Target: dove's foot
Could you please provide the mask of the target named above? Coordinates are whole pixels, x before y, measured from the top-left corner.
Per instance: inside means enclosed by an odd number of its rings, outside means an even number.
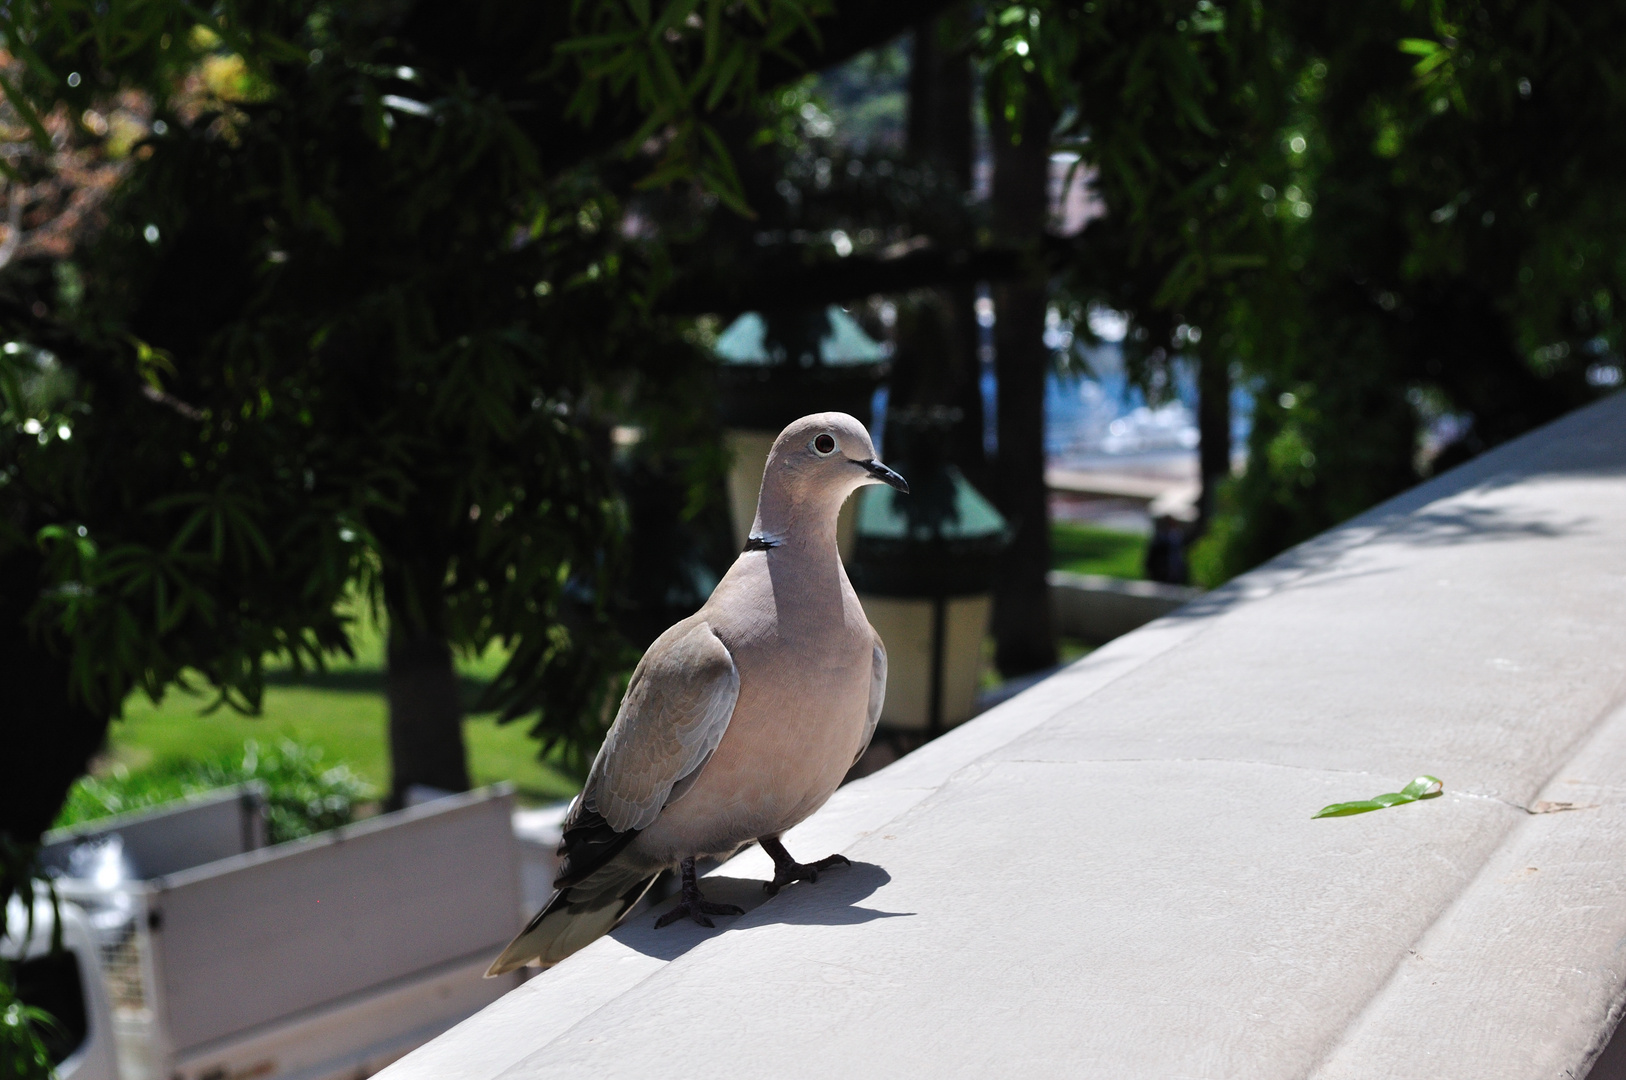
[[[686,916],[703,927],[713,928],[714,924],[708,915],[744,915],[744,909],[734,905],[709,902],[702,897],[698,888],[695,866],[693,857],[682,860],[680,865],[682,881],[679,904],[657,920],[654,927],[662,928]]]
[[[764,891],[770,896],[775,895],[785,885],[798,881],[816,882],[820,871],[837,865],[850,866],[850,861],[842,855],[836,854],[809,864],[802,864],[795,861],[776,836],[760,837],[759,842],[775,863],[775,875],[772,881],[764,884]]]

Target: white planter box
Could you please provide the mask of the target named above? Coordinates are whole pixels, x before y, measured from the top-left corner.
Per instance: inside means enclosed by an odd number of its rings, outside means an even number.
[[[518,984],[517,977],[485,981],[483,970],[521,923],[511,792],[501,789],[452,796],[292,842],[268,848],[252,791],[228,791],[47,836],[46,861],[60,863],[77,842],[117,835],[134,876],[122,881],[59,878],[62,897],[86,908],[98,925],[100,963],[110,1013],[93,1024],[116,1037],[120,1080],[205,1080],[246,1076],[331,1080],[369,1075]]]

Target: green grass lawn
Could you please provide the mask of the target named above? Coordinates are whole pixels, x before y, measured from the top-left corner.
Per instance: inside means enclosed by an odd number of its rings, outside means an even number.
[[[389,779],[381,636],[369,618],[358,622],[356,659],[333,663],[326,673],[299,678],[284,670],[270,674],[260,717],[246,717],[225,708],[203,715],[211,696],[172,691],[156,706],[140,693],[127,700],[123,718],[113,724],[108,755],[97,771],[121,765],[135,773],[174,760],[198,759],[240,750],[246,738],[270,743],[284,736],[323,748],[325,761],[344,762],[381,791],[388,789]],[[477,785],[511,780],[523,802],[548,802],[573,795],[578,787],[568,776],[537,759],[537,744],[527,737],[525,721],[499,726],[489,715],[469,717],[464,727],[472,781]],[[504,658],[494,650],[482,657],[462,659],[457,664],[469,700],[500,667]]]
[[[1128,579],[1143,578],[1145,553],[1149,537],[1070,522],[1053,522],[1051,529],[1052,551],[1052,568],[1086,574],[1095,574]]]
[[[247,717],[222,709],[205,716],[199,712],[210,699],[172,692],[157,706],[138,696],[127,703],[124,718],[112,728],[109,765],[119,763],[134,771],[172,760],[203,757],[240,750],[246,738],[268,743],[284,737],[323,748],[325,761],[343,761],[382,792],[389,784],[385,708],[379,675],[376,689],[364,686],[300,685],[268,687],[261,717]],[[490,717],[471,717],[464,726],[471,776],[476,786],[509,779],[525,802],[554,801],[576,793],[575,781],[536,759],[537,744],[526,736],[525,723],[498,726]]]

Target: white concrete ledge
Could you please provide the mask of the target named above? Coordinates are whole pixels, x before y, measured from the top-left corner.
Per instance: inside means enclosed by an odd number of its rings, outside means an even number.
[[[1626,420],[1626,395],[1616,395],[1388,503],[1126,637],[838,795],[786,840],[804,858],[844,850],[856,864],[759,903],[767,859],[751,850],[711,875],[713,894],[756,906],[710,932],[684,925],[654,932],[648,912],[386,1070],[390,1080],[672,1075],[972,1077],[1030,1075],[1127,1078],[1583,1077],[1608,1039],[1626,1000]],[[1354,817],[1310,820],[1321,805],[1393,791],[1424,771],[1445,780],[1445,797]]]

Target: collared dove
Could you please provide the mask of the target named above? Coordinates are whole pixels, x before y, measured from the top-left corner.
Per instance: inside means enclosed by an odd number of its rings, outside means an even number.
[[[727,855],[755,839],[776,863],[770,895],[789,882],[816,880],[819,869],[848,861],[838,854],[812,864],[795,863],[778,838],[823,805],[867,747],[880,715],[886,685],[887,657],[848,580],[836,547],[836,518],[843,501],[863,484],[886,483],[907,493],[905,480],[878,460],[864,426],[847,414],[832,412],[807,416],[785,427],[768,455],[754,523],[746,547],[701,610],[662,633],[641,659],[590,774],[564,821],[561,870],[551,899],[490,967],[490,977],[535,961],[549,967],[614,928],[666,868],[681,866],[681,901],[657,926],[686,916],[709,928],[709,914],[741,914],[740,908],[705,901],[696,883],[695,858]]]

